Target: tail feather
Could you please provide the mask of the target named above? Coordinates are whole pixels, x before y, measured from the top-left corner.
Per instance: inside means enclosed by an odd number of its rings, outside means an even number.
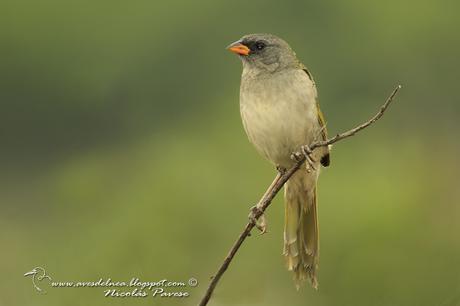
[[[317,278],[317,272],[319,256],[319,236],[317,216],[316,189],[316,183],[317,175],[307,173],[303,171],[297,171],[286,184],[285,195],[285,220],[284,243],[284,254],[286,259],[288,270],[294,271],[294,281],[298,289],[308,279],[316,290],[318,285]]]

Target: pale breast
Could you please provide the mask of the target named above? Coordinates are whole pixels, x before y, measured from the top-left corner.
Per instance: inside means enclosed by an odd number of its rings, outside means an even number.
[[[294,69],[258,77],[242,78],[240,97],[240,108],[243,124],[249,139],[260,153],[274,164],[288,167],[293,164],[290,158],[291,153],[299,150],[300,146],[311,142],[319,131],[316,106],[316,89],[307,74],[301,69]]]

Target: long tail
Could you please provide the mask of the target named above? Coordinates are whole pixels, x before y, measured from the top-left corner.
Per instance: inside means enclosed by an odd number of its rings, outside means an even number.
[[[317,273],[319,258],[319,235],[317,215],[316,188],[317,175],[316,171],[309,173],[300,168],[289,180],[286,185],[285,192],[285,219],[284,242],[284,254],[287,264],[289,270],[294,272],[294,279],[297,289],[308,279],[316,290],[318,286],[317,277]]]

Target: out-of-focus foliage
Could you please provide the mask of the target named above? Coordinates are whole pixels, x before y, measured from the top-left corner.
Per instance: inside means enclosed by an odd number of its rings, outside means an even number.
[[[271,166],[257,155],[246,139],[239,118],[238,101],[240,62],[224,47],[248,32],[270,32],[285,38],[314,75],[331,135],[368,119],[399,81],[404,89],[382,120],[358,136],[336,145],[332,152],[332,166],[322,172],[319,189],[321,240],[320,289],[317,293],[307,286],[297,293],[283,263],[282,252],[283,207],[280,195],[268,212],[270,234],[249,238],[217,289],[211,305],[460,305],[460,216],[458,118],[460,112],[458,86],[460,44],[458,11],[460,6],[456,1],[283,1],[104,1],[1,1],[0,6],[0,209],[0,272],[0,305],[194,305],[202,295],[210,278],[245,222],[249,207],[258,200],[275,173]],[[23,274],[36,266],[43,266],[55,280],[128,280],[134,277],[146,280],[198,278],[199,284],[186,299],[105,298],[100,288],[49,288],[47,295],[39,295]]]

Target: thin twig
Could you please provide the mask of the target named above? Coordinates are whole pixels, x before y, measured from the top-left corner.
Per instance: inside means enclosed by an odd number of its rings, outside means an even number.
[[[250,234],[251,231],[256,225],[255,221],[262,216],[274,198],[288,180],[302,165],[305,162],[306,158],[304,154],[298,154],[299,158],[294,166],[282,173],[278,173],[274,180],[257,205],[257,207],[254,212],[254,217],[246,225],[244,229],[228,253],[208,287],[204,296],[198,306],[203,306],[207,305],[215,288],[222,276],[225,272],[244,241]],[[377,114],[364,123],[354,128],[343,133],[338,134],[331,138],[324,141],[316,141],[309,145],[310,150],[320,147],[327,146],[354,135],[358,132],[366,128],[381,118],[386,110],[401,87],[399,84],[393,91],[386,101],[381,107]]]

